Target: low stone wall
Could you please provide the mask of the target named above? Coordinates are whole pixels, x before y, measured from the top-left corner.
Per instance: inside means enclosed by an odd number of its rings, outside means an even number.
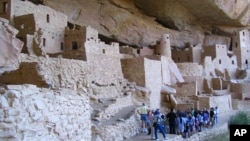
[[[104,126],[100,127],[96,133],[99,139],[97,140],[100,141],[119,141],[124,140],[131,137],[136,135],[139,134],[140,130],[140,123],[141,123],[137,115],[133,114],[129,119],[122,121],[119,122],[113,125]]]
[[[85,96],[80,96],[71,90],[67,89],[54,90],[44,89],[39,88],[34,85],[7,85],[6,88],[0,86],[0,141],[15,140],[76,140],[87,141],[91,140],[91,126],[90,115],[89,98]]]
[[[220,134],[224,133],[228,131],[228,125],[229,124],[225,123],[222,125],[214,127],[211,129],[205,130],[200,133],[195,134],[190,137],[191,138],[184,139],[182,140],[187,141],[200,141],[208,139],[219,134]]]
[[[126,107],[131,106],[133,105],[131,97],[131,95],[129,95],[127,96],[115,99],[115,101],[110,105],[106,108],[105,109],[105,110],[101,112],[101,118],[103,119],[107,119],[111,118],[111,116],[119,112],[122,108]]]

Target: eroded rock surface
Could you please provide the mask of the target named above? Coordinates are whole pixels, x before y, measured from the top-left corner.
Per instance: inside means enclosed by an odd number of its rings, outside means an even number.
[[[100,32],[98,33],[127,44],[139,46],[146,46],[155,45],[160,39],[162,34],[166,33],[170,34],[171,42],[171,46],[183,47],[187,43],[196,44],[203,43],[205,34],[215,34],[225,36],[229,36],[228,33],[231,33],[233,28],[240,26],[247,26],[249,22],[249,4],[247,0],[238,1],[216,0],[213,1],[209,0],[202,1],[196,0],[192,1],[186,0],[161,0],[157,1],[151,0],[110,0],[102,1],[94,0],[90,1],[86,0],[79,1],[65,0],[45,0],[44,4],[66,14],[70,22],[85,26],[90,25]]]

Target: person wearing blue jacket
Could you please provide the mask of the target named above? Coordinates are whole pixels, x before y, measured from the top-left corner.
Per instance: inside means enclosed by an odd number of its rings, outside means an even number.
[[[154,113],[153,120],[154,132],[155,136],[155,140],[159,140],[158,137],[158,130],[162,133],[164,140],[167,140],[166,133],[165,135],[164,129],[163,129],[161,124],[163,120],[160,114],[160,110],[158,108]]]

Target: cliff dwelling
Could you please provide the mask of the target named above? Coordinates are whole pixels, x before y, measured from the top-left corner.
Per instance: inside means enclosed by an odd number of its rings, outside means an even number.
[[[219,7],[221,3],[217,3],[217,8],[213,10],[218,12],[218,17],[208,16],[209,21],[204,20],[205,13],[192,10],[187,14],[186,10],[199,3],[195,0],[191,3],[186,0],[175,2],[167,0],[168,4],[174,6],[179,11],[176,16],[184,21],[175,20],[168,10],[175,11],[168,6],[164,16],[156,15],[162,12],[153,11],[149,14],[139,11],[154,7],[158,8],[162,4],[166,5],[162,0],[158,3],[152,3],[148,0],[145,4],[140,0],[125,1],[121,0],[103,1],[82,1],[89,7],[80,7],[81,2],[66,0],[62,1],[54,0],[0,0],[0,119],[0,140],[22,140],[26,141],[33,140],[110,141],[117,141],[130,139],[140,134],[141,125],[140,116],[137,111],[143,102],[152,109],[160,109],[165,114],[172,108],[177,110],[196,109],[202,109],[212,107],[219,107],[221,113],[226,113],[232,110],[250,109],[250,30],[245,22],[249,14],[238,8],[244,4],[234,3],[235,13],[242,16],[240,20],[232,19],[225,9],[224,13],[220,13]],[[224,22],[220,20],[219,15],[229,22],[223,27],[219,28]],[[202,19],[204,26],[198,26],[195,19]],[[176,135],[171,140],[183,139]],[[204,23],[211,24],[211,28],[205,27]],[[205,0],[205,4],[209,5],[209,0]],[[131,20],[124,20],[130,15]],[[90,9],[90,17],[86,16]],[[115,15],[118,11],[122,16]],[[218,28],[212,29],[215,24]],[[221,0],[222,4],[226,0]],[[232,26],[229,30],[227,26]]]

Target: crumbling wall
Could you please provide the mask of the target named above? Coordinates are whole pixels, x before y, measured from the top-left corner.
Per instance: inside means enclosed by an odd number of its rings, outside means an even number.
[[[187,44],[185,48],[183,49],[174,48],[172,51],[172,59],[176,62],[188,62],[199,63],[201,62],[201,58],[202,46],[201,44],[193,45]]]
[[[93,128],[95,129],[94,131],[96,135],[97,135],[96,140],[101,140],[99,141],[106,140],[110,140],[114,141],[123,140],[139,134],[140,130],[140,119],[139,115],[133,114],[135,115],[130,116],[128,119],[123,121],[117,122],[115,126],[113,125],[106,125],[108,126],[103,125],[102,127],[98,128]]]
[[[68,88],[74,90],[81,89],[81,88],[85,89],[88,85],[90,83],[88,77],[90,73],[89,67],[88,67],[87,63],[82,61],[59,58],[49,58],[39,57],[38,66],[37,68],[39,73],[47,83],[51,85],[53,87],[59,87]]]
[[[0,77],[0,83],[3,84],[34,84],[40,87],[48,87],[48,86],[41,76],[38,73],[36,69],[37,67],[37,63],[35,62],[30,63],[28,62],[22,62],[19,66],[19,68],[18,69],[14,71],[8,72],[3,73]]]
[[[4,141],[13,140],[83,140],[83,139],[87,141],[91,140],[91,126],[90,115],[89,98],[83,95],[80,96],[73,91],[68,89],[61,89],[56,91],[48,90],[50,89],[39,88],[34,85],[7,85],[6,88],[0,87],[1,93],[0,98],[1,102],[0,107],[0,140]]]
[[[141,55],[142,52],[140,51],[143,49],[136,49],[132,47],[126,46],[120,46],[119,50],[120,54],[121,54],[128,57],[129,58],[131,58]],[[124,57],[123,57],[124,59],[126,58]]]
[[[242,100],[246,98],[248,98],[246,99],[250,98],[250,83],[248,82],[246,82],[242,81],[244,82],[234,83],[230,83],[230,91],[233,92],[232,98],[236,99],[240,99]]]
[[[88,87],[90,82],[88,80],[88,76],[90,73],[87,63],[82,61],[76,60],[72,60],[60,58],[47,58],[43,57],[29,56],[25,54],[21,54],[20,61],[22,62],[19,68],[15,71],[7,73],[7,72],[3,74],[0,78],[1,78],[0,82],[6,84],[23,84],[25,83],[30,84],[34,84],[40,87],[47,87],[56,88],[60,87],[67,88],[74,90],[84,89],[86,92],[86,87]]]
[[[131,106],[133,105],[131,97],[131,95],[126,95],[128,96],[124,96],[116,99],[110,99],[114,102],[112,104],[108,105],[109,106],[104,109],[106,110],[101,111],[100,116],[101,119],[108,119],[112,118],[112,116],[116,114],[120,111],[122,110],[122,108],[126,107]]]
[[[18,32],[15,28],[10,25],[9,24],[7,20],[0,18],[0,48],[1,46],[0,53],[0,74],[4,72],[4,71],[8,71],[12,70],[17,69],[17,68],[19,64],[18,58],[19,54],[20,53],[23,46],[23,42],[16,38],[15,37]]]
[[[67,25],[67,16],[64,14],[60,12],[54,10],[49,7],[42,5],[36,5],[28,1],[23,1],[11,0],[11,4],[15,6],[9,7],[14,9],[14,13],[15,17],[11,17],[11,21],[14,18],[15,27],[21,32],[18,35],[19,38],[23,38],[24,42],[30,38],[26,38],[26,34],[30,34],[31,35],[35,34],[36,31],[42,30],[42,34],[38,35],[41,37],[35,37],[34,35],[34,42],[39,45],[39,46],[44,52],[45,53],[58,53],[62,52],[64,45],[64,32],[65,28]],[[40,38],[41,39],[36,39],[36,38]]]
[[[30,14],[34,14],[39,16],[37,17],[44,17],[44,19],[35,19],[43,22],[40,24],[42,24],[47,22],[46,18],[48,13],[50,15],[49,22],[51,24],[46,24],[47,27],[50,28],[49,26],[53,26],[52,28],[62,28],[64,29],[67,25],[67,17],[64,13],[60,12],[57,11],[47,6],[43,5],[36,5],[29,1],[12,0],[11,7],[8,8],[12,8],[14,10],[12,14],[11,12],[10,22],[11,21],[13,20],[13,16],[20,16]]]

